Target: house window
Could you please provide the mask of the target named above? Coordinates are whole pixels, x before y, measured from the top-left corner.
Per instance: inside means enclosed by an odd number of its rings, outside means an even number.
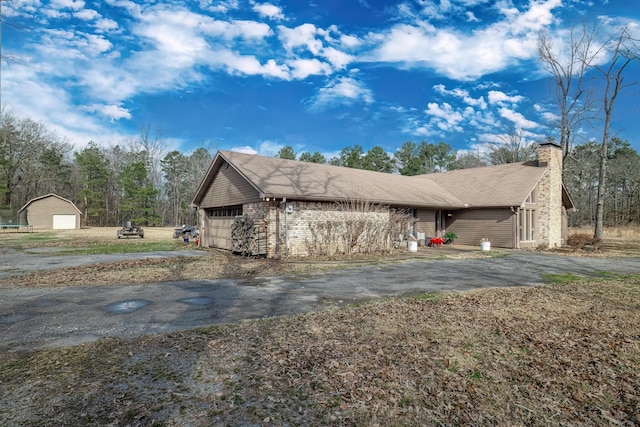
[[[530,242],[536,240],[536,230],[537,218],[535,209],[524,208],[519,210],[519,226],[520,242]]]
[[[239,216],[243,215],[243,211],[242,206],[236,206],[232,207],[224,208],[207,209],[207,215],[209,218],[222,217],[232,217]]]
[[[525,204],[533,204],[537,203],[537,191],[535,190],[533,190],[529,195],[525,202]]]

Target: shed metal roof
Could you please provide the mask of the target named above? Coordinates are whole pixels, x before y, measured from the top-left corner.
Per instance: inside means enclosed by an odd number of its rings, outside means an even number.
[[[36,197],[28,201],[18,212],[21,212],[34,202],[37,201],[47,198],[52,197],[58,198],[59,199],[70,204],[81,216],[83,214],[82,213],[76,206],[73,202],[67,199],[53,193],[52,193],[47,194],[42,196]]]

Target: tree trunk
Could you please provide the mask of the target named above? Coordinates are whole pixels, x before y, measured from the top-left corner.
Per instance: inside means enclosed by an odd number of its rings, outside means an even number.
[[[601,151],[597,197],[596,214],[596,222],[594,236],[596,238],[603,239],[604,223],[604,201],[606,189],[605,183],[606,179],[607,158],[608,152],[608,133],[610,116],[606,113],[605,124],[605,130],[603,136]]]

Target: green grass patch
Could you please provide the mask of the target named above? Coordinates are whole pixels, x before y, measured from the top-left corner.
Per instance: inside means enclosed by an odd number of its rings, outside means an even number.
[[[129,242],[125,241],[113,244],[108,244],[98,243],[94,245],[79,247],[62,248],[54,253],[57,255],[90,255],[107,254],[130,253],[136,253],[160,251],[171,251],[195,248],[194,246],[186,246],[179,241],[153,242]],[[28,250],[24,252],[30,253]]]
[[[624,277],[625,276],[620,274],[604,271],[600,271],[596,273],[597,277],[605,279],[612,279]]]
[[[583,279],[583,278],[572,273],[564,273],[560,274],[545,274],[542,276],[545,283],[552,284],[566,284],[578,281]]]
[[[60,236],[56,233],[50,232],[39,232],[37,233],[29,233],[21,234],[19,238],[20,241],[29,242],[56,241],[61,240]]]
[[[51,232],[38,232],[36,233],[14,233],[10,236],[3,236],[3,244],[11,246],[18,245],[18,246],[26,243],[30,243],[37,242],[35,243],[58,242],[61,240],[69,240],[67,239],[63,239],[55,233]]]
[[[427,300],[434,303],[440,302],[444,297],[444,295],[439,293],[425,293],[427,294],[423,294],[416,296],[416,299],[421,300]]]

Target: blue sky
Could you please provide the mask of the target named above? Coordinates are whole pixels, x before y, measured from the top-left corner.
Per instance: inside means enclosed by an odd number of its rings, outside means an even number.
[[[407,141],[446,142],[457,150],[476,150],[514,129],[521,129],[529,142],[554,135],[549,123],[557,112],[552,99],[553,85],[538,60],[536,41],[541,30],[559,42],[567,40],[568,28],[596,18],[609,26],[625,24],[640,36],[640,8],[630,0],[496,0],[272,0],[268,2],[253,0],[130,1],[126,0],[3,0],[2,5],[2,104],[16,115],[40,121],[78,149],[93,141],[106,146],[125,143],[146,126],[161,130],[167,149],[178,149],[186,153],[200,146],[273,155],[284,145],[293,146],[297,153],[319,151],[330,158],[346,146],[361,145],[366,150],[378,144],[391,153]],[[618,100],[612,130],[640,151],[639,88],[628,88]],[[581,138],[600,138],[598,124],[580,129]],[[630,69],[626,81],[640,80],[640,65]]]

